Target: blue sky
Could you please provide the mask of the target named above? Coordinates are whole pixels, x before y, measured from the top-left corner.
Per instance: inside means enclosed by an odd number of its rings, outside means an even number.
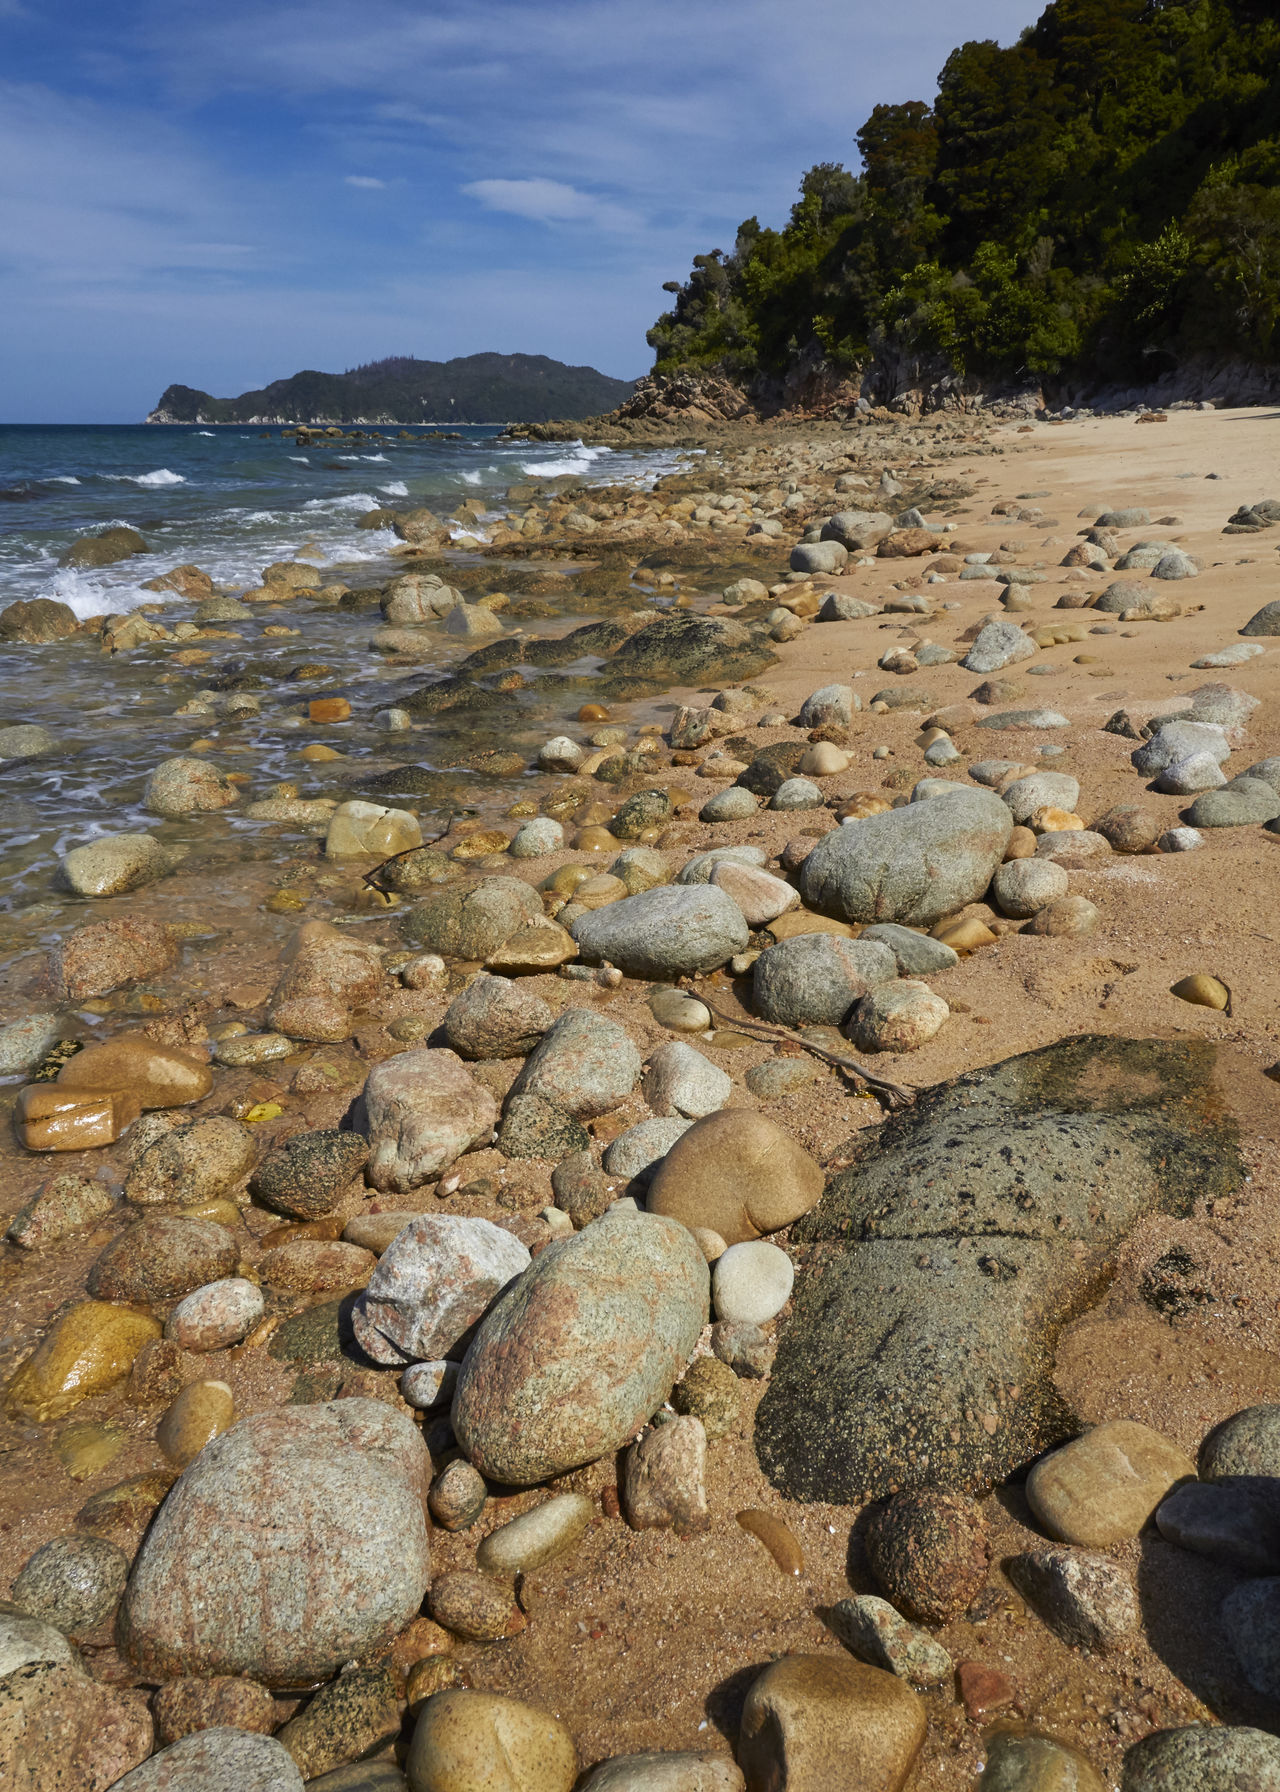
[[[631,378],[650,364],[643,333],[666,303],[661,282],[684,276],[694,252],[729,244],[742,217],[782,222],[803,169],[819,159],[856,164],[854,132],[876,102],[930,96],[948,50],[967,37],[1010,39],[1036,16],[1036,0],[415,0],[0,0],[0,421],[139,421],[170,380],[229,395],[308,366],[336,370],[393,352],[439,359],[486,349],[544,353]]]

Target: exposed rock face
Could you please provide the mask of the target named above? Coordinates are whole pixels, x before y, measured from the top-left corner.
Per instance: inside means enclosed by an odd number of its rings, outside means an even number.
[[[1077,1429],[1052,1385],[1054,1347],[1061,1325],[1091,1304],[1110,1279],[1117,1247],[1144,1213],[1186,1214],[1197,1198],[1235,1189],[1244,1175],[1233,1128],[1219,1112],[1212,1086],[1213,1052],[1209,1046],[1083,1036],[980,1070],[929,1093],[912,1110],[887,1120],[851,1165],[832,1180],[820,1206],[793,1229],[791,1245],[801,1253],[793,1316],[782,1336],[773,1380],[757,1414],[756,1449],[769,1477],[791,1498],[854,1501],[933,1483],[978,1492]]]
[[[429,1464],[427,1451],[411,1421],[379,1401],[353,1398],[315,1406],[279,1408],[243,1420],[204,1449],[181,1477],[155,1519],[134,1565],[121,1616],[121,1634],[131,1658],[147,1676],[243,1674],[270,1684],[304,1685],[329,1677],[343,1663],[390,1640],[418,1609],[429,1581],[429,1555],[423,1501]]]

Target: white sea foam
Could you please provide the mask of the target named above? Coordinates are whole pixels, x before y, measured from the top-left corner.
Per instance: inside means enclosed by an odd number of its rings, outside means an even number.
[[[478,471],[468,470],[463,472],[461,476],[464,482],[471,485],[480,485],[482,482],[482,474]]]
[[[301,508],[307,512],[342,510],[354,510],[362,513],[372,509],[381,508],[376,498],[367,493],[356,493],[336,497],[315,499],[306,501]]]
[[[214,438],[215,432],[205,430],[201,430],[195,433],[202,437]]]
[[[393,481],[378,488],[383,494],[395,497],[405,497],[409,495],[407,485],[401,481]]]
[[[378,453],[379,454],[365,455],[359,457],[367,462],[383,463],[387,464],[387,458],[384,454]]]
[[[521,470],[526,474],[547,477],[571,476],[589,471],[594,461],[603,456],[610,454],[614,451],[606,446],[588,447],[579,441],[569,444],[570,456],[557,460],[520,462]]]
[[[292,461],[301,464],[310,464],[309,457],[303,456],[289,456],[288,458]]]
[[[49,482],[75,486],[81,485],[81,481],[77,478],[73,476],[51,476]]]
[[[129,482],[145,487],[165,487],[186,482],[185,477],[166,468],[162,468],[143,475],[118,475],[106,474],[106,478],[115,482]]]
[[[335,457],[341,461],[354,462],[360,459],[360,456],[356,454],[345,454]]]

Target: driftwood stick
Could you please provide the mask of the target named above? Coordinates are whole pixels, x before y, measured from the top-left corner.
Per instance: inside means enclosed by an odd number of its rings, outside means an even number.
[[[809,1041],[791,1029],[747,1018],[740,1018],[719,1009],[700,988],[690,993],[720,1021],[753,1037],[778,1043],[793,1044],[814,1055],[836,1068],[858,1087],[874,1091],[888,1109],[893,1110],[914,1104],[916,1091],[880,1075],[851,1057],[828,1050]]]

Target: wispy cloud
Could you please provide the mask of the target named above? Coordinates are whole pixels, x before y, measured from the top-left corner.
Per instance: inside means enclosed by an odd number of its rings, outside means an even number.
[[[386,188],[387,184],[384,180],[376,177],[360,175],[346,175],[344,184],[357,189],[382,190]]]
[[[643,221],[638,213],[562,182],[544,178],[496,179],[479,180],[465,184],[462,189],[465,194],[478,200],[487,209],[511,214],[545,224],[577,224],[614,231],[632,231],[640,228]]]

